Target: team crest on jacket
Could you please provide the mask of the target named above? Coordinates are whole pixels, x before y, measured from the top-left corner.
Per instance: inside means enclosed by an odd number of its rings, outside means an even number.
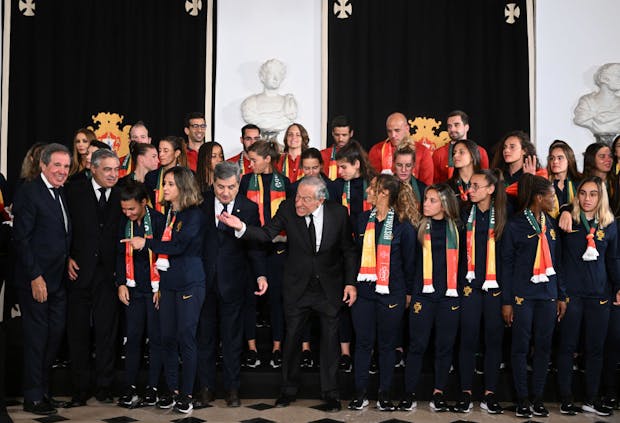
[[[179,221],[176,226],[176,231],[179,232],[181,230],[182,226],[182,221]]]
[[[605,233],[602,229],[598,229],[596,232],[596,236],[598,241],[603,241],[605,234]]]
[[[516,305],[521,305],[523,304],[524,298],[516,296],[515,297],[515,301]]]
[[[413,306],[413,309],[415,314],[419,314],[422,308],[422,304],[419,302],[415,302]]]
[[[552,239],[552,240],[556,240],[556,233],[554,229],[550,229],[550,231],[549,232]]]
[[[469,286],[465,286],[463,290],[463,295],[466,297],[470,296],[472,292],[472,288]]]
[[[116,154],[120,157],[127,155],[129,152],[129,135],[130,125],[124,125],[121,130],[120,124],[123,122],[124,116],[116,113],[100,112],[96,115],[92,115],[91,117],[94,124],[98,124],[96,129],[92,126],[88,126],[88,129],[93,130],[98,140],[99,140],[109,145]]]

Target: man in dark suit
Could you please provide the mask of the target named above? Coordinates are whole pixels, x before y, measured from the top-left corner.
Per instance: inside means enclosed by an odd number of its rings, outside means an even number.
[[[299,185],[294,202],[287,200],[281,204],[271,222],[262,228],[247,225],[237,217],[225,212],[220,215],[219,219],[236,230],[235,236],[269,242],[283,230],[287,233],[289,250],[285,265],[283,297],[287,336],[285,340],[283,359],[283,383],[281,395],[276,402],[276,406],[285,407],[295,400],[298,388],[300,372],[299,367],[301,338],[311,311],[318,312],[321,324],[320,367],[322,396],[326,401],[325,410],[336,411],[341,409],[337,384],[337,373],[339,353],[338,334],[338,312],[343,301],[350,306],[355,302],[357,293],[354,285],[357,273],[357,259],[347,210],[342,205],[325,201],[326,187],[320,177],[303,177]]]
[[[23,185],[16,195],[13,208],[14,216],[13,236],[19,262],[15,267],[15,276],[22,316],[24,343],[24,410],[39,415],[55,414],[60,404],[51,398],[49,390],[49,374],[64,331],[67,302],[66,288],[63,283],[64,271],[69,252],[71,227],[62,187],[68,176],[70,165],[70,153],[64,145],[50,143],[42,152],[40,161],[41,173],[36,179]]]
[[[114,279],[118,229],[121,215],[121,210],[118,190],[115,186],[118,180],[119,160],[113,151],[101,149],[93,153],[91,160],[92,179],[83,180],[72,183],[68,186],[68,204],[73,226],[73,232],[68,269],[69,280],[68,289],[68,305],[67,336],[69,345],[74,393],[73,398],[67,405],[71,407],[86,405],[86,401],[90,396],[90,330],[91,314],[95,332],[96,374],[96,400],[110,404],[113,400],[111,389],[113,379],[119,303],[116,294]]]
[[[206,298],[202,308],[198,332],[199,354],[199,377],[202,388],[198,397],[198,406],[204,406],[214,399],[216,339],[218,315],[222,343],[224,388],[226,392],[226,402],[229,407],[240,407],[239,395],[241,358],[243,339],[243,318],[244,294],[248,280],[253,280],[257,288],[255,295],[263,295],[267,289],[265,251],[253,242],[236,238],[233,230],[216,219],[225,210],[251,225],[260,225],[257,205],[239,193],[240,169],[235,163],[223,162],[215,165],[213,191],[206,193],[202,208],[206,215],[207,226],[205,236],[204,259],[207,282]]]

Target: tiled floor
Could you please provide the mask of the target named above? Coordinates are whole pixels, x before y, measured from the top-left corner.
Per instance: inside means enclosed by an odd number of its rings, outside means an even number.
[[[47,417],[38,417],[23,411],[20,404],[9,406],[9,412],[15,422],[34,422],[47,423],[64,421],[77,422],[98,422],[119,423],[139,421],[153,423],[164,422],[197,423],[234,422],[251,423],[290,422],[335,423],[339,422],[380,423],[419,422],[446,423],[477,422],[481,423],[496,422],[524,422],[528,419],[516,419],[513,412],[506,412],[502,415],[490,415],[480,411],[477,403],[473,412],[468,414],[444,413],[435,413],[430,410],[427,402],[419,402],[416,410],[407,413],[399,412],[388,413],[375,411],[372,406],[362,411],[352,411],[345,409],[348,402],[342,401],[344,410],[337,413],[326,413],[313,408],[321,403],[317,400],[299,400],[286,408],[274,408],[272,399],[267,400],[242,400],[242,408],[227,408],[223,400],[216,400],[210,408],[192,411],[188,416],[171,411],[158,410],[152,407],[129,410],[112,405],[101,404],[94,400],[89,400],[89,406],[59,411],[58,415]],[[571,417],[560,415],[557,404],[548,404],[552,415],[546,418],[532,418],[531,422],[552,423],[569,422],[573,423],[620,422],[620,415],[603,418],[588,414]]]

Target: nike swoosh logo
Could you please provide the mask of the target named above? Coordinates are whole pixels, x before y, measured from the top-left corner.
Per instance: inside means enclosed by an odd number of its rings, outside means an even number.
[[[183,295],[182,298],[184,300],[186,300],[192,297],[194,295]]]
[[[600,300],[599,303],[601,305],[603,305],[607,304],[609,300]]]
[[[390,304],[388,305],[389,309],[393,309],[393,308],[397,307],[398,304]]]
[[[539,235],[535,233],[536,234],[529,235],[527,236],[529,240],[530,239],[533,238]]]
[[[284,248],[283,250],[276,250],[276,254],[280,255],[284,253],[285,252]]]
[[[459,309],[461,307],[459,306],[451,306],[451,310],[454,311]]]
[[[496,292],[492,293],[492,296],[495,297],[499,296],[501,293],[501,291]]]

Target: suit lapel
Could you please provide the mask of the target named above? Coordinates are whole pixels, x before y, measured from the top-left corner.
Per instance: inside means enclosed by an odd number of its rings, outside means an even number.
[[[62,223],[64,228],[64,220],[61,209],[59,211],[58,205],[50,189],[46,185],[44,181],[39,176],[39,185],[42,196],[44,200],[52,211],[53,209],[57,219]],[[64,201],[64,194],[61,194],[61,199],[63,199],[63,205],[65,208],[65,210],[68,210]]]

